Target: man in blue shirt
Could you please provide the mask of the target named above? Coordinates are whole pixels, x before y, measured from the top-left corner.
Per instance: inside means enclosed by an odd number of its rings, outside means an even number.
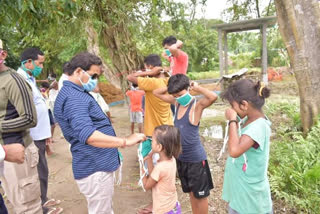
[[[64,67],[69,76],[68,81],[64,81],[63,86],[56,99],[54,109],[54,114],[63,132],[65,139],[71,144],[72,162],[73,173],[80,190],[86,197],[88,204],[88,214],[103,213],[113,213],[112,206],[112,197],[114,189],[113,173],[118,169],[120,162],[117,148],[134,145],[146,139],[144,134],[134,134],[125,138],[116,137],[116,135],[109,118],[105,114],[92,96],[88,92],[92,91],[97,85],[97,81],[102,72],[101,67],[102,63],[99,57],[89,53],[86,52],[75,55]]]

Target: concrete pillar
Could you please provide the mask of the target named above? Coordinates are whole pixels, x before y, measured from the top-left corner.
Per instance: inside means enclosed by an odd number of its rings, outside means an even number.
[[[224,65],[223,56],[222,41],[222,32],[219,28],[218,32],[218,36],[219,50],[219,64],[220,74],[220,78],[222,78],[223,74],[223,69]]]
[[[263,24],[262,31],[262,47],[263,51],[262,52],[262,81],[267,84],[268,83],[268,79],[267,68],[268,67],[267,58],[268,54],[267,56],[267,24]]]
[[[224,32],[224,61],[225,59],[224,64],[225,75],[226,74],[228,74],[228,47],[227,36],[227,32]]]

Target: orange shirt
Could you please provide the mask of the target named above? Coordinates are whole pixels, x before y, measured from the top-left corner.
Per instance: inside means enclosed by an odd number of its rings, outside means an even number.
[[[176,175],[176,161],[174,157],[171,158],[173,159],[158,162],[151,173],[151,178],[158,182],[152,189],[153,212],[155,214],[162,214],[166,213],[175,208],[176,204],[178,200],[175,183]]]
[[[188,55],[184,52],[181,50],[179,50],[179,55],[175,57],[170,57],[169,59],[170,63],[170,67],[172,71],[172,75],[178,74],[182,74],[186,75],[188,67]]]
[[[130,101],[131,112],[141,112],[143,111],[142,106],[142,97],[144,96],[145,92],[141,90],[131,90],[126,92],[126,95],[129,97]]]

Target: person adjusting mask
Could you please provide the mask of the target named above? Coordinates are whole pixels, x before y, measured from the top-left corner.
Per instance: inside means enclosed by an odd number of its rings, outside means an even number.
[[[185,107],[188,106],[193,99],[194,98],[189,92],[189,88],[188,91],[183,95],[177,98],[174,99],[181,105]]]
[[[24,60],[26,61],[21,62],[21,66],[24,71],[28,71],[32,73],[32,76],[37,77],[41,74],[42,70],[42,67],[36,65],[34,61],[35,60],[32,60],[32,64],[34,68],[32,69],[30,69],[26,68],[25,63],[29,61],[28,60]]]

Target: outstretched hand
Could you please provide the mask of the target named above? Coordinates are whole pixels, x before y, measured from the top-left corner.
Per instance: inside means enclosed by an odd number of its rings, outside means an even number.
[[[127,146],[131,146],[142,142],[146,140],[146,136],[144,134],[140,133],[135,133],[133,134],[128,137],[127,137],[126,141],[127,139],[126,144]]]

